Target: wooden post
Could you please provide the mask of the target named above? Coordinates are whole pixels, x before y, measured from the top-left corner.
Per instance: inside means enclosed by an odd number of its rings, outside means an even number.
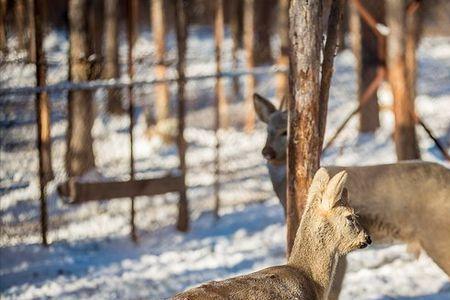
[[[246,68],[249,70],[253,70],[254,66],[254,10],[254,0],[245,0],[244,5],[244,45],[246,56]],[[255,88],[255,78],[253,74],[249,74],[245,76],[246,87],[245,100],[245,110],[247,117],[245,127],[245,131],[249,132],[253,131],[255,124],[255,114],[253,106],[253,96]]]
[[[417,66],[416,51],[418,43],[420,37],[420,33],[422,25],[422,12],[423,8],[420,8],[420,2],[415,0],[416,1],[412,2],[419,6],[417,9],[408,10],[406,16],[406,43],[405,56],[407,72],[408,87],[410,90],[411,98],[414,103],[416,96]]]
[[[278,33],[280,41],[280,53],[277,60],[277,63],[280,68],[289,68],[289,0],[279,0],[278,15]],[[281,72],[276,74],[276,78],[277,86],[276,95],[278,99],[282,99],[287,96],[288,90],[288,78],[287,74]]]
[[[177,229],[184,232],[189,229],[189,215],[188,202],[186,192],[186,187],[185,178],[187,170],[186,162],[185,158],[187,145],[184,138],[185,118],[186,111],[185,98],[185,91],[186,77],[185,73],[186,65],[186,48],[188,32],[187,7],[188,3],[187,0],[176,0],[175,19],[175,23],[177,40],[178,60],[177,66],[178,76],[178,136],[177,140],[180,165],[180,169],[182,174],[183,189],[179,194]]]
[[[25,44],[25,5],[24,0],[16,0],[15,3],[15,9],[14,16],[15,14],[16,36],[18,41],[17,50],[22,50],[26,49]]]
[[[241,21],[242,13],[242,0],[232,0],[231,5],[231,10],[230,23],[232,39],[232,69],[235,70],[238,68],[238,51],[242,44],[242,25]],[[239,94],[240,87],[239,84],[239,77],[235,76],[233,79],[233,91],[236,98]]]
[[[384,64],[384,57],[380,57],[379,48],[379,39],[370,26],[361,17],[355,6],[355,2],[350,0],[351,10],[351,20],[350,24],[352,33],[352,39],[353,49],[356,59],[356,65],[358,84],[358,101],[361,103],[363,95],[370,84],[377,75],[377,69]],[[361,108],[359,116],[360,118],[360,132],[375,132],[380,125],[379,116],[379,110],[377,93],[373,93],[368,103]],[[358,3],[359,5],[363,5],[365,8],[378,23],[383,23],[384,19],[384,1],[373,1],[365,0]]]
[[[253,11],[254,13],[254,32],[255,38],[253,39],[254,43],[254,62],[256,66],[268,64],[270,65],[273,64],[273,57],[272,57],[270,41],[271,37],[272,25],[273,11],[276,7],[276,1],[270,0],[255,0],[253,5],[254,5]]]
[[[133,47],[136,36],[135,27],[136,17],[138,14],[138,0],[127,0],[127,10],[128,14],[127,19],[127,39],[128,45],[127,66],[127,70],[130,81],[132,81],[134,77],[135,72],[133,62]],[[129,107],[129,117],[130,121],[129,130],[130,154],[130,180],[134,180],[134,140],[133,136],[134,122],[134,104],[133,85],[129,85],[128,89]],[[137,236],[135,222],[135,198],[131,196],[131,212],[130,221],[131,233],[131,237],[134,242],[137,242]]]
[[[39,173],[40,195],[40,214],[42,243],[46,246],[48,245],[47,235],[48,227],[48,219],[46,197],[46,186],[49,181],[53,179],[53,174],[51,160],[51,116],[49,99],[47,92],[42,92],[36,94],[36,111],[38,135],[37,141],[39,154]],[[46,72],[47,70],[45,53],[43,45],[45,21],[44,18],[44,12],[47,7],[47,0],[34,0],[34,9],[33,7],[34,22],[33,26],[35,29],[36,37],[34,46],[37,57],[36,64],[36,82],[37,86],[42,88],[46,86]]]
[[[7,45],[6,24],[6,20],[7,10],[8,1],[6,0],[0,0],[0,52],[4,55],[6,55],[8,50]]]
[[[164,80],[166,76],[165,56],[166,48],[165,35],[164,0],[151,0],[151,11],[152,31],[153,39],[155,46],[155,61],[156,59],[155,74],[156,78],[160,80]],[[169,91],[167,83],[160,83],[155,85],[156,107],[156,122],[169,118],[169,99],[170,101]]]
[[[387,24],[390,29],[390,33],[387,39],[387,57],[388,75],[393,94],[394,100],[395,129],[394,136],[397,156],[398,160],[416,159],[420,158],[420,155],[415,128],[414,111],[414,100],[409,86],[410,82],[408,79],[408,71],[405,52],[406,52],[406,3],[402,0],[386,0],[386,6],[387,12],[386,14]]]
[[[28,29],[28,59],[30,63],[35,63],[36,61],[35,37],[35,22],[34,17],[35,19],[34,10],[34,0],[27,0],[27,7]]]
[[[119,46],[118,41],[119,7],[119,0],[108,0],[104,2],[105,19],[104,26],[105,37],[104,41],[105,45],[104,48],[105,62],[103,66],[103,78],[108,79],[115,79],[119,78]],[[122,106],[121,95],[120,89],[109,89],[108,92],[107,109],[110,114],[121,114],[125,112]]]

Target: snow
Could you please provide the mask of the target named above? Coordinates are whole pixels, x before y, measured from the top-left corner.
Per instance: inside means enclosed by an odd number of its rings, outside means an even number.
[[[62,298],[67,299],[108,299],[167,298],[175,293],[205,281],[233,276],[285,262],[285,228],[282,209],[274,195],[260,151],[265,139],[264,126],[259,123],[254,133],[247,134],[242,131],[242,101],[233,98],[230,80],[226,80],[231,113],[236,122],[231,128],[219,131],[222,165],[220,219],[216,220],[210,212],[213,206],[214,158],[215,137],[212,128],[213,79],[187,84],[188,110],[186,136],[189,146],[187,154],[188,173],[187,177],[188,195],[192,221],[188,234],[175,231],[177,194],[136,198],[139,244],[134,244],[129,237],[129,200],[121,199],[70,206],[57,197],[54,182],[48,186],[50,223],[49,239],[52,243],[47,249],[40,245],[39,226],[38,182],[36,177],[37,157],[34,147],[35,128],[32,124],[34,116],[32,97],[1,97],[0,202],[1,215],[0,286],[2,299]],[[423,253],[417,260],[407,253],[403,244],[357,250],[349,255],[349,266],[341,295],[343,299],[450,299],[450,285],[447,276]],[[445,145],[450,145],[450,38],[445,38],[424,39],[419,50],[419,70],[417,110]],[[386,110],[381,113],[382,128],[372,135],[359,135],[358,119],[354,118],[325,155],[323,164],[360,165],[395,161],[395,152],[391,137],[393,126],[393,114]],[[110,117],[104,113],[104,91],[97,91],[97,116],[93,130],[98,171],[89,175],[98,178],[127,178],[129,154],[126,117]],[[157,140],[149,140],[144,136],[145,126],[142,111],[146,109],[154,91],[151,87],[142,87],[136,91],[138,103],[135,152],[137,177],[150,177],[174,170],[178,164],[176,149]],[[330,101],[327,134],[328,139],[339,124],[355,106],[356,81],[353,55],[347,50],[337,56]],[[193,27],[188,46],[188,75],[202,74],[214,71],[212,32],[202,27]],[[65,146],[64,137],[66,129],[64,93],[52,95],[54,124],[52,128],[53,144],[53,162],[58,183],[66,178],[63,168]],[[56,83],[65,80],[67,42],[63,34],[52,32],[45,42],[51,60],[61,63],[49,70],[49,82]],[[0,74],[2,86],[33,85],[33,66],[4,65]],[[423,159],[446,164],[440,154],[422,129],[418,129]],[[137,58],[153,52],[150,33],[144,32],[137,42]],[[258,92],[269,97],[274,96],[274,81],[269,76],[259,76]],[[137,67],[138,79],[153,79],[151,61],[144,60]],[[224,69],[230,68],[231,41],[227,32],[224,54],[226,62]],[[384,86],[380,91],[381,103],[389,105],[392,100],[388,89]],[[169,57],[175,58],[173,35],[169,39]],[[123,57],[127,49],[122,43],[121,53]],[[243,65],[243,53],[239,54]]]

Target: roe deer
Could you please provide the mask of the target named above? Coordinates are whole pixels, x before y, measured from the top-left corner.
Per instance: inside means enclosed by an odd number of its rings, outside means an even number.
[[[450,276],[450,170],[436,163],[416,161],[409,161],[392,164],[352,167],[326,166],[331,175],[343,170],[347,171],[349,177],[347,187],[352,196],[349,203],[358,213],[362,225],[372,237],[375,243],[387,243],[402,242],[408,244],[408,250],[414,250],[418,256],[422,248],[445,273]],[[274,190],[284,208],[286,201],[286,176],[287,112],[277,108],[268,100],[256,94],[254,98],[255,110],[260,120],[267,124],[267,140],[262,152],[267,164]],[[346,261],[343,257],[339,261],[330,299],[337,299],[345,272]]]
[[[326,170],[322,168],[316,172],[309,190],[305,211],[298,229],[291,255],[286,264],[267,268],[250,274],[221,281],[213,281],[179,294],[173,299],[256,299],[260,300],[269,299],[327,299],[329,289],[338,257],[358,248],[364,248],[371,243],[370,238],[358,222],[352,208],[348,206],[347,191],[344,187],[348,175],[343,171],[334,176],[331,180]]]

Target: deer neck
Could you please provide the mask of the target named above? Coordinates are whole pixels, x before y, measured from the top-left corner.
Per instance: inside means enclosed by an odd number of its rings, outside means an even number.
[[[278,193],[277,189],[285,189],[286,173],[286,164],[281,162],[280,163],[276,162],[278,163],[267,162],[267,166],[269,173],[271,181],[276,192]]]
[[[298,269],[313,282],[319,295],[326,296],[329,291],[337,262],[338,255],[335,247],[330,246],[328,241],[316,233],[311,231],[308,225],[309,221],[305,218],[306,212],[305,212],[298,230],[292,251],[288,261],[288,265]]]

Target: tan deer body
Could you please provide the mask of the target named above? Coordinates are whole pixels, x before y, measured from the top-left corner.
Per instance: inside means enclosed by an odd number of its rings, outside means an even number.
[[[250,274],[221,281],[214,281],[176,295],[174,299],[256,299],[260,300],[271,299],[297,299],[301,300],[320,299],[327,299],[338,257],[358,248],[363,248],[372,242],[370,238],[359,224],[352,208],[348,207],[347,192],[344,188],[347,176],[345,172],[338,173],[330,181],[327,171],[322,168],[316,174],[310,188],[304,214],[298,230],[291,256],[286,265],[271,267]]]
[[[351,167],[327,166],[331,175],[346,169],[349,176],[347,186],[351,195],[350,204],[358,213],[362,226],[367,229],[376,244],[401,242],[408,244],[408,249],[420,250],[424,249],[440,268],[450,276],[450,170],[436,163],[417,161],[408,161],[396,163],[371,166]],[[286,143],[287,113],[276,109],[269,101],[255,94],[254,104],[257,114],[262,121],[268,124],[268,137],[262,153],[267,160],[267,164],[274,189],[284,208],[286,201]],[[339,260],[338,268],[331,299],[336,299],[345,273],[345,258]]]

